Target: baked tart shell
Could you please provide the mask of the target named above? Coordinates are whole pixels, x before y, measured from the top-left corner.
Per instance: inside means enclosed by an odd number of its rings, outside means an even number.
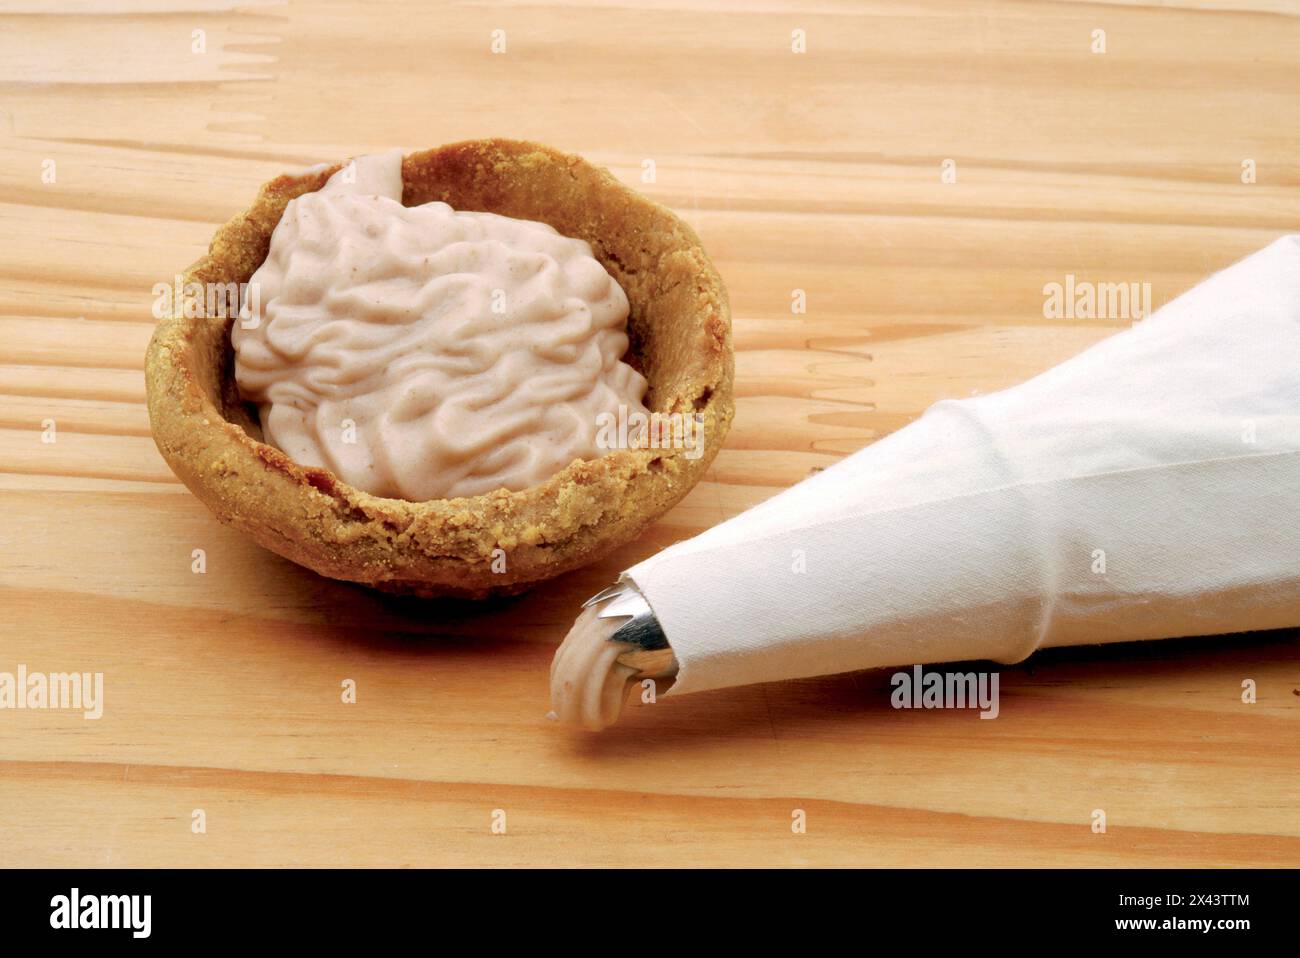
[[[236,387],[230,333],[235,317],[177,316],[160,319],[145,357],[148,405],[155,443],[174,472],[217,516],[270,550],[325,576],[399,593],[476,598],[517,593],[594,560],[631,541],[698,483],[721,446],[733,416],[733,354],[726,289],[693,230],[672,212],[627,188],[608,173],[574,156],[531,142],[492,139],[458,143],[408,155],[402,161],[403,203],[409,207],[438,199],[459,210],[481,211],[548,223],[563,235],[583,239],[628,295],[630,348],[625,359],[649,380],[645,406],[654,412],[701,417],[703,453],[692,459],[683,448],[621,449],[589,461],[576,461],[539,486],[516,492],[501,490],[474,497],[416,502],[373,496],[346,484],[327,469],[301,466],[263,441],[256,411],[241,401]],[[342,164],[297,175],[282,175],[263,186],[251,207],[218,230],[206,255],[184,272],[183,283],[245,283],[267,256],[271,236],[289,200],[322,187]]]

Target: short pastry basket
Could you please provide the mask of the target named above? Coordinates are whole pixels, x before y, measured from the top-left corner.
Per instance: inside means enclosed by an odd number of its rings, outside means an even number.
[[[403,204],[412,206],[438,200],[460,210],[489,212],[547,223],[564,235],[583,239],[629,297],[629,362],[649,380],[645,404],[653,413],[690,415],[702,430],[703,448],[621,448],[594,460],[577,460],[538,486],[514,493],[503,489],[473,497],[414,502],[373,496],[346,484],[326,469],[302,466],[263,441],[255,407],[242,402],[235,384],[230,332],[235,316],[174,313],[158,322],[145,361],[149,412],[156,445],[175,473],[216,515],[268,549],[326,576],[403,594],[475,598],[516,593],[599,558],[632,540],[699,482],[722,443],[733,417],[733,362],[729,305],[724,285],[692,229],[669,210],[643,197],[584,160],[535,143],[497,139],[462,142],[403,157]],[[183,284],[245,284],[267,256],[272,233],[291,199],[322,187],[340,165],[295,175],[282,175],[263,186],[251,207],[218,230],[206,255],[184,272]]]

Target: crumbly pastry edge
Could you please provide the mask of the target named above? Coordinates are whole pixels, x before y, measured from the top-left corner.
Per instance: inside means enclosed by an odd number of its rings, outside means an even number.
[[[372,496],[342,482],[328,470],[301,466],[265,442],[234,389],[229,319],[167,318],[159,321],[145,358],[148,405],[155,443],[174,472],[216,515],[270,550],[324,575],[398,593],[473,598],[512,594],[595,560],[632,540],[687,493],[709,468],[734,416],[731,323],[725,287],[689,224],[582,159],[529,141],[474,140],[410,154],[403,161],[404,203],[414,205],[436,199],[457,206],[548,222],[563,234],[584,238],[629,296],[631,358],[651,382],[646,404],[654,411],[703,415],[704,455],[689,460],[684,449],[620,450],[590,461],[575,461],[543,484],[526,490],[420,503]],[[251,207],[218,230],[206,255],[184,272],[184,282],[246,282],[265,257],[271,234],[289,200],[322,186],[340,166],[276,178],[263,186]],[[506,571],[493,572],[494,560],[503,557]]]

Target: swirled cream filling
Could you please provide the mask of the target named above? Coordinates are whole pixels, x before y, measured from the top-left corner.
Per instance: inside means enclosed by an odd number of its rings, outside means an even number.
[[[533,487],[578,459],[592,459],[610,451],[597,445],[603,417],[642,412],[647,382],[621,359],[627,349],[627,296],[582,240],[565,237],[545,224],[485,213],[458,211],[439,201],[409,208],[401,204],[401,153],[360,157],[333,176],[321,190],[291,200],[274,232],[266,260],[250,279],[259,294],[248,299],[232,331],[237,385],[245,399],[258,405],[265,439],[300,464],[329,468],[344,482],[375,495],[419,501]]]

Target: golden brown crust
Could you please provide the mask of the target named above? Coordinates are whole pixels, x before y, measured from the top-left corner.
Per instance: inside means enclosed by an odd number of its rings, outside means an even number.
[[[704,454],[691,461],[682,449],[619,450],[593,461],[576,461],[543,484],[527,490],[421,503],[375,497],[343,483],[327,470],[301,466],[261,440],[260,430],[234,390],[229,319],[169,318],[160,321],[145,357],[148,401],[155,443],[176,474],[221,520],[232,524],[269,549],[324,575],[398,592],[473,597],[515,593],[600,557],[630,540],[684,496],[706,471],[729,429],[733,413],[733,364],[729,308],[725,288],[692,229],[667,209],[637,194],[586,161],[534,143],[498,139],[463,142],[409,155],[403,160],[404,204],[443,200],[458,209],[490,212],[549,223],[563,234],[584,239],[626,292],[630,303],[628,361],[650,380],[645,404],[654,411],[703,414]],[[184,282],[246,282],[266,256],[272,232],[291,198],[320,188],[338,166],[318,172],[280,176],[263,187],[252,207],[217,231],[207,255],[187,270]],[[505,558],[505,572],[493,572],[493,555]]]

